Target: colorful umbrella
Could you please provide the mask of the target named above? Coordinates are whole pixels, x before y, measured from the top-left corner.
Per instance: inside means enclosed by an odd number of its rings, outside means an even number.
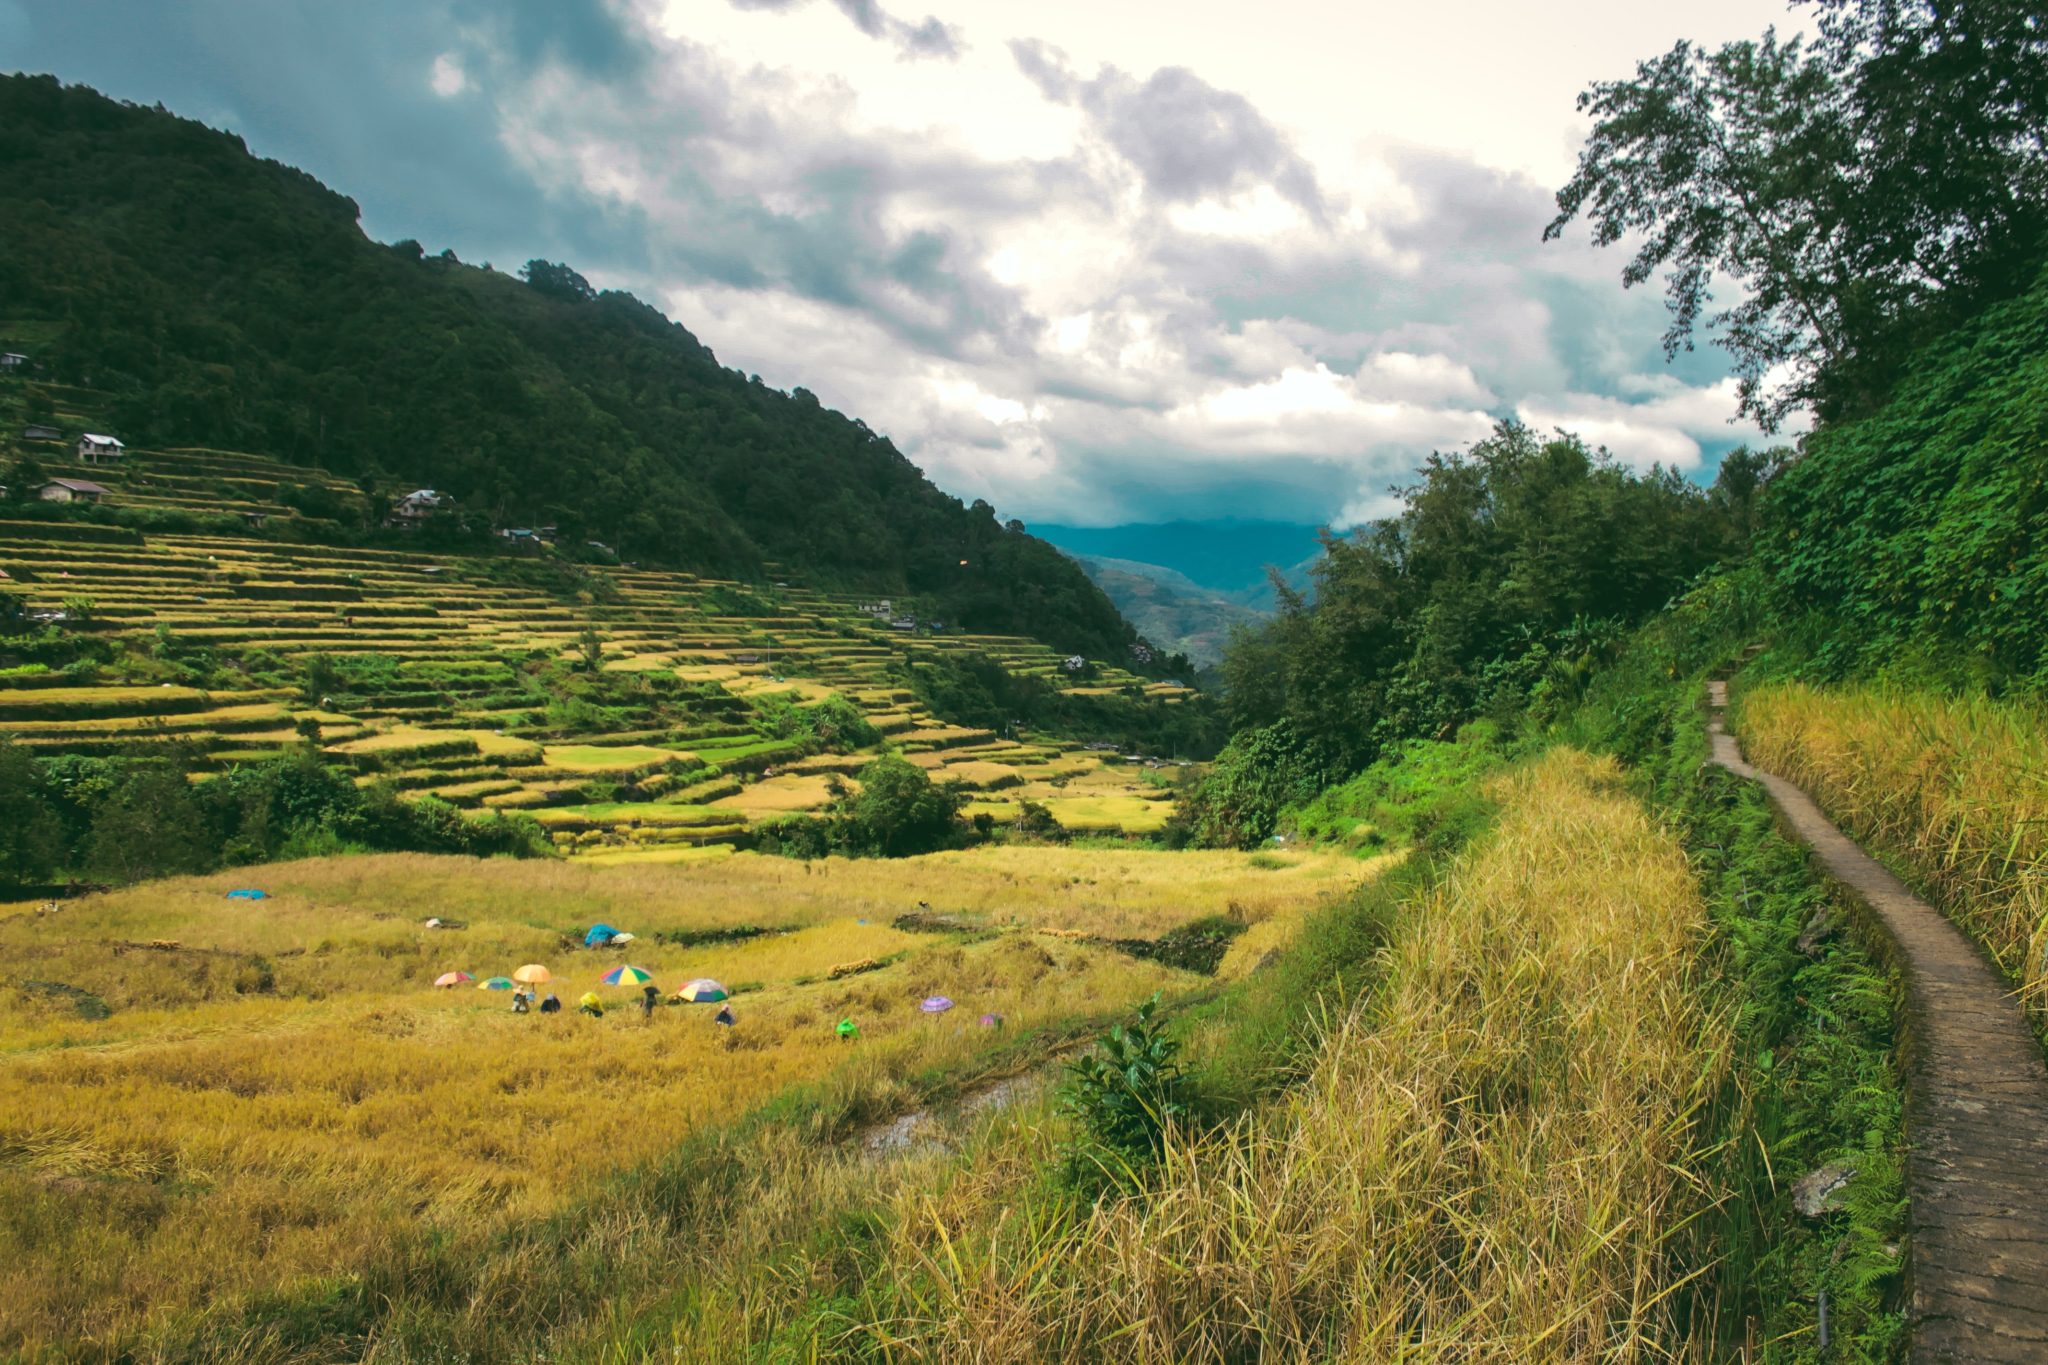
[[[690,1003],[705,1003],[725,1000],[730,994],[723,985],[713,979],[701,978],[689,981],[682,986],[678,993],[683,1000]]]
[[[445,973],[435,979],[433,984],[440,988],[451,988],[457,985],[469,982],[474,979],[470,974],[458,970]]]
[[[631,986],[642,985],[653,980],[652,974],[642,969],[629,965],[622,965],[603,975],[601,979],[603,984],[615,986],[626,985]]]
[[[478,985],[479,990],[506,990],[513,989],[515,983],[510,978],[500,976],[490,978]]]
[[[925,999],[920,1003],[919,1007],[922,1012],[933,1014],[941,1013],[953,1008],[954,1002],[949,998],[936,995]]]
[[[552,974],[547,968],[539,964],[527,964],[513,972],[513,979],[518,982],[531,985],[545,984],[552,980]]]

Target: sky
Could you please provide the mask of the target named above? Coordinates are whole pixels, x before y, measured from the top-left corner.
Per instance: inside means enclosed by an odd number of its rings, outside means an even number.
[[[360,204],[365,232],[509,269],[541,256],[654,302],[733,366],[867,420],[955,495],[989,499],[1003,517],[1091,525],[1239,516],[1347,526],[1381,514],[1429,451],[1462,449],[1506,416],[1575,432],[1635,468],[1657,463],[1707,478],[1723,451],[1758,434],[1739,424],[1725,357],[1708,345],[1666,364],[1660,342],[1667,315],[1656,285],[1622,290],[1623,248],[1593,249],[1583,228],[1540,241],[1587,126],[1575,95],[1684,39],[1713,43],[1800,25],[1781,0],[1431,0],[1262,0],[1257,4],[1144,0],[285,0],[0,0],[0,70],[40,71],[239,132],[254,152],[304,168]]]

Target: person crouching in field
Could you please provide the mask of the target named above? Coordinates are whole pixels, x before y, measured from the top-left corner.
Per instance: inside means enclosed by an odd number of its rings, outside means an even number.
[[[595,991],[585,992],[581,998],[579,1012],[594,1018],[601,1018],[604,1012],[602,1002]]]
[[[644,986],[641,1002],[643,1021],[650,1022],[653,1015],[658,998],[657,988],[651,984]]]
[[[539,1012],[545,1014],[558,1013],[562,1010],[562,1005],[557,995],[551,993],[540,1002]]]

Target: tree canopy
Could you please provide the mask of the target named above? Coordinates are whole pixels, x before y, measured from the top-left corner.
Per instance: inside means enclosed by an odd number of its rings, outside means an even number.
[[[1635,244],[1622,278],[1632,287],[1662,273],[1671,313],[1666,353],[1689,347],[1704,322],[1735,358],[1744,410],[1771,429],[1796,407],[1811,406],[1825,419],[1869,411],[1884,400],[1911,350],[1987,306],[2030,287],[2048,246],[2048,24],[2027,0],[1805,0],[1818,21],[1813,40],[1780,40],[1775,32],[1708,51],[1686,41],[1638,67],[1633,78],[1595,83],[1578,102],[1596,121],[1545,237],[1585,215],[1598,245]]]

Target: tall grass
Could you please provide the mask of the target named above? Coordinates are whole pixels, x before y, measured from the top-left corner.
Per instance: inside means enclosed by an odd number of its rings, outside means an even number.
[[[1794,683],[1773,683],[1746,689],[1740,697],[1739,730],[1751,758],[1804,786],[1826,810],[1931,892],[1960,926],[1985,946],[2022,992],[2037,1026],[2048,1024],[2048,713],[2039,702],[1925,692],[1880,685],[1820,688]]]
[[[1042,1183],[973,1172],[897,1212],[863,1293],[840,1312],[829,1350],[893,1360],[1135,1359],[1650,1360],[1686,1357],[1697,1328],[1683,1312],[1689,1268],[1675,1234],[1716,1200],[1702,1117],[1727,1073],[1731,1023],[1698,978],[1704,909],[1682,853],[1622,790],[1614,763],[1560,749],[1502,782],[1503,817],[1414,908],[1386,948],[1380,989],[1329,1023],[1304,1084],[1220,1132],[1178,1135],[1148,1190],[1084,1206]]]
[[[1039,928],[1106,936],[1157,932],[1237,902],[1260,925],[1277,925],[1370,871],[1358,859],[1304,855],[1281,872],[1254,867],[1244,855],[1118,854],[1096,858],[1053,849],[999,849],[898,862],[805,864],[744,855],[698,870],[599,869],[406,855],[317,860],[128,888],[43,916],[24,906],[0,921],[0,1352],[136,1341],[206,1307],[225,1313],[247,1296],[297,1292],[311,1278],[378,1265],[399,1241],[464,1238],[466,1273],[505,1273],[488,1236],[587,1200],[620,1170],[653,1169],[690,1134],[736,1119],[789,1089],[830,1083],[859,1112],[882,1112],[917,1092],[912,1077],[968,1067],[1012,1037],[1052,1034],[1154,992],[1207,990],[1208,982]],[[603,1019],[510,1014],[504,994],[430,989],[435,974],[460,966],[481,977],[536,960],[552,967],[568,1004],[623,958],[652,970],[666,989],[695,974],[750,984],[729,1032],[695,1009],[616,1010]],[[982,937],[897,931],[888,918],[919,901],[973,914],[1002,932]],[[580,930],[597,919],[642,935],[627,955],[582,950]],[[681,946],[660,933],[741,925],[787,930],[742,941]],[[227,901],[222,893],[251,878],[273,893],[265,902]],[[960,1008],[934,1019],[916,1005],[934,992],[954,996]],[[832,966],[872,958],[884,967],[835,982]],[[832,1025],[850,1014],[863,1029],[858,1045],[841,1043]],[[461,930],[425,929],[428,914],[467,922]],[[1006,1017],[1001,1033],[976,1024],[984,1009]],[[598,988],[617,1006],[634,993]]]

